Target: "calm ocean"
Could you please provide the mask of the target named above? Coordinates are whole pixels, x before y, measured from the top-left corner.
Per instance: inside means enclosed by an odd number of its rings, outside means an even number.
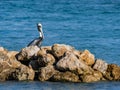
[[[20,49],[26,46],[29,42],[35,38],[37,38],[39,34],[38,33],[36,25],[37,22],[41,22],[43,26],[43,30],[45,35],[45,38],[42,45],[45,46],[49,45],[53,45],[54,43],[67,44],[71,45],[77,49],[82,50],[87,49],[91,51],[96,57],[104,60],[108,63],[115,63],[119,65],[120,65],[120,10],[120,0],[0,0],[0,45],[9,50],[15,50],[20,51]],[[12,89],[19,90],[54,90],[107,90],[119,90],[120,88],[120,82],[112,82],[78,83],[69,83],[47,82],[17,82],[12,81],[8,82],[0,82],[0,90],[14,90]]]

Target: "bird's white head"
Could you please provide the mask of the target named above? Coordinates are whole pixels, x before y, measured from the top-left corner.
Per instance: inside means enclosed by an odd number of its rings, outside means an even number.
[[[41,23],[37,23],[38,28],[39,27],[42,27],[42,24]]]
[[[37,23],[38,31],[41,31],[42,29],[42,24],[41,23]]]

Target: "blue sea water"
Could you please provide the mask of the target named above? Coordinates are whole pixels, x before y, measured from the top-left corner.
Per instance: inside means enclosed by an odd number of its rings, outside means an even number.
[[[71,45],[77,49],[82,50],[87,49],[91,51],[96,57],[96,58],[100,58],[104,60],[108,63],[114,63],[120,65],[120,0],[0,0],[0,46],[2,46],[8,49],[9,50],[13,50],[20,51],[21,48],[25,47],[28,43],[39,35],[37,30],[36,25],[37,22],[41,22],[43,26],[43,30],[45,35],[45,38],[42,45],[45,46],[52,45],[55,43],[66,44]],[[86,83],[88,84],[82,83],[72,83],[40,82],[0,82],[0,90],[11,90],[15,89],[18,90],[28,89],[31,90],[69,90],[104,90],[119,90],[120,88],[120,82],[104,82]]]

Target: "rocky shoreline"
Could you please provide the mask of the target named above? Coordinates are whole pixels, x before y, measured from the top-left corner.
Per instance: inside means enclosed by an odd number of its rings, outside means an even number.
[[[22,80],[30,80],[49,81],[69,82],[92,82],[104,80],[108,80],[109,81],[114,80],[119,81],[120,79],[120,66],[119,66],[115,64],[109,64],[106,62],[104,60],[95,58],[95,57],[91,52],[87,50],[81,51],[77,50],[73,47],[68,45],[62,44],[55,44],[51,46],[43,46],[40,48],[36,46],[31,46],[23,48],[20,52],[14,51],[9,51],[2,47],[0,47],[0,81],[15,80],[21,81]]]

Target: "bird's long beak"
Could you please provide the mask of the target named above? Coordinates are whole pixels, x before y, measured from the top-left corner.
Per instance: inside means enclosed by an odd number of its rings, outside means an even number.
[[[38,26],[38,31],[41,32],[42,32],[42,27],[40,26]]]
[[[42,26],[39,22],[37,25],[37,27],[39,32],[42,32]]]

